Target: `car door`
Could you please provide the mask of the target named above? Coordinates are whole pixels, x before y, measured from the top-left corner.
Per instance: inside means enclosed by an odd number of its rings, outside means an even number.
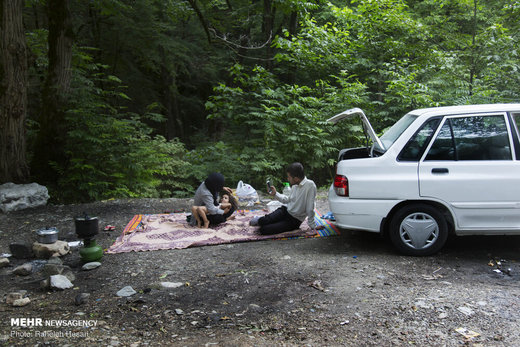
[[[499,112],[497,113],[444,117],[437,133],[419,163],[419,188],[421,197],[438,199],[450,207],[454,214],[456,227],[458,234],[471,233],[479,233],[486,234],[498,231],[506,232],[520,229],[520,164],[513,155],[511,127],[507,113]]]

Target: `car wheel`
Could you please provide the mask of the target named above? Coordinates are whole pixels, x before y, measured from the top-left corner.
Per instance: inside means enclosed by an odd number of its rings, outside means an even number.
[[[429,205],[423,204],[407,205],[396,212],[390,223],[390,238],[395,247],[402,253],[409,255],[420,256],[424,256],[433,254],[439,251],[444,245],[447,239],[448,233],[448,227],[445,217],[435,208]]]

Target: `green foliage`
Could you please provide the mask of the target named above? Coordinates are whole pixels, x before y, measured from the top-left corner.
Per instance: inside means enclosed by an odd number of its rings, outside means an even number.
[[[267,175],[275,182],[285,180],[284,167],[290,162],[301,161],[318,185],[330,183],[338,148],[364,145],[366,140],[358,120],[342,122],[334,126],[324,123],[326,119],[348,108],[359,107],[365,111],[376,131],[380,132],[413,108],[471,103],[518,102],[520,98],[520,52],[519,1],[387,0],[357,0],[327,3],[321,0],[257,1],[235,0],[196,1],[199,13],[189,1],[161,0],[94,0],[87,2],[70,2],[75,38],[73,69],[74,79],[65,133],[67,163],[54,163],[61,175],[55,191],[61,201],[81,201],[119,197],[190,195],[210,171],[222,171],[231,187],[240,179],[263,188]],[[28,125],[29,147],[37,131],[41,84],[47,73],[47,28],[41,26],[45,21],[45,0],[26,1],[25,21],[27,42],[31,50]]]
[[[425,106],[432,106],[436,104],[429,95],[430,91],[424,79],[431,74],[433,58],[427,45],[428,33],[411,15],[404,1],[398,0],[387,0],[383,1],[353,1],[351,6],[339,7],[331,5],[322,14],[319,20],[310,17],[301,22],[302,27],[298,35],[292,37],[287,34],[276,39],[275,44],[281,50],[277,56],[278,62],[294,64],[297,71],[298,81],[317,78],[326,80],[332,85],[337,85],[335,80],[330,78],[340,71],[364,86],[368,100],[354,105],[364,109],[369,113],[376,126],[382,129],[388,126],[410,109]]]
[[[264,184],[265,177],[284,178],[284,167],[291,162],[298,161],[303,163],[310,175],[317,179],[330,179],[330,168],[338,150],[345,140],[359,143],[361,128],[350,126],[350,136],[339,136],[346,125],[335,127],[325,122],[326,119],[350,105],[363,102],[364,86],[356,82],[349,82],[345,76],[335,79],[341,88],[336,87],[325,81],[318,81],[312,86],[289,85],[280,83],[273,74],[258,66],[250,71],[236,64],[231,70],[235,87],[222,84],[215,88],[215,92],[206,105],[210,113],[209,118],[221,122],[225,125],[226,132],[221,135],[227,145],[226,152],[242,169],[229,173],[235,178],[234,172],[239,172],[244,175],[239,178],[257,184]]]
[[[72,98],[74,102],[66,117],[68,130],[65,136],[65,148],[68,160],[65,164],[55,163],[60,176],[57,189],[51,194],[59,201],[87,201],[123,197],[156,197],[189,192],[191,185],[190,165],[184,159],[185,150],[183,144],[178,141],[167,141],[161,136],[151,137],[151,129],[143,121],[148,115],[139,115],[127,112],[121,112],[121,107],[117,104],[118,100],[127,98],[120,86],[118,77],[104,75],[101,68],[95,64],[83,64],[82,69],[76,69]],[[100,89],[99,84],[103,84],[106,89]],[[158,118],[153,113],[151,118]]]

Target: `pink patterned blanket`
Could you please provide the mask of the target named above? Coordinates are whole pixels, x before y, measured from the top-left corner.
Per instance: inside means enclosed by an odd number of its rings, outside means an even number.
[[[249,226],[249,220],[255,216],[265,215],[266,211],[256,210],[247,211],[241,210],[235,213],[236,218],[213,228],[203,229],[191,226],[186,221],[186,213],[144,215],[136,215],[128,224],[121,235],[117,238],[115,242],[106,252],[111,253],[121,253],[133,251],[146,251],[168,249],[180,249],[190,247],[271,239],[283,239],[301,237],[315,237],[335,235],[340,234],[335,226],[324,220],[316,212],[315,219],[318,225],[324,225],[325,229],[313,232],[309,229],[306,222],[302,223],[301,229],[274,235],[261,235],[257,232],[258,227]]]

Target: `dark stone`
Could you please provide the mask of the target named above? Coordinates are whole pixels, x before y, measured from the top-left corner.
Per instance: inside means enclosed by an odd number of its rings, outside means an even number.
[[[76,294],[75,301],[75,305],[77,305],[78,306],[86,303],[90,295],[89,293],[81,293],[77,295]]]
[[[31,244],[27,242],[14,242],[9,245],[10,251],[13,257],[19,259],[26,259],[33,258],[34,254],[32,248],[32,244]]]

